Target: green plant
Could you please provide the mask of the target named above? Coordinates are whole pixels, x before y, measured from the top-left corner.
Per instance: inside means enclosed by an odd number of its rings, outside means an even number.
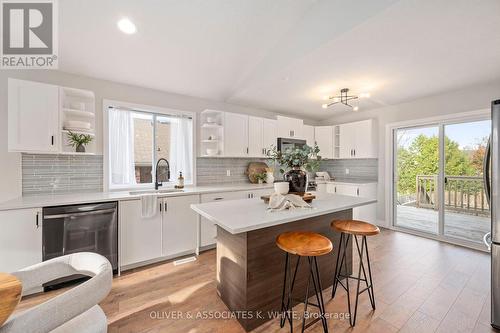
[[[70,146],[76,147],[80,146],[84,146],[92,142],[93,138],[92,136],[88,134],[84,134],[76,133],[69,131],[67,134],[68,138],[68,142]]]
[[[263,183],[267,178],[267,174],[265,173],[256,173],[254,176],[257,181],[261,180]]]
[[[321,157],[319,154],[320,150],[318,146],[311,147],[305,144],[302,148],[289,148],[282,152],[278,151],[276,146],[272,146],[269,155],[272,161],[280,166],[279,172],[283,174],[288,170],[295,168],[303,168],[309,172],[314,172],[318,170],[320,165]]]

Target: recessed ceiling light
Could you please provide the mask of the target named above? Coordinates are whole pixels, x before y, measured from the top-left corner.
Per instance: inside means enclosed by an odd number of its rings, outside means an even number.
[[[127,34],[134,34],[137,30],[135,24],[129,19],[125,17],[125,18],[120,19],[117,23],[118,28],[123,32]]]

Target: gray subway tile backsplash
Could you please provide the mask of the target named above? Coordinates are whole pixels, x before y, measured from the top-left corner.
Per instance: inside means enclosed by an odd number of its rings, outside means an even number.
[[[22,189],[23,195],[58,194],[82,192],[98,192],[103,190],[103,160],[102,156],[84,155],[85,156],[68,155],[22,154]]]
[[[72,155],[22,154],[22,190],[24,195],[58,194],[82,192],[97,192],[103,190],[103,157],[90,155],[81,156]],[[230,158],[197,158],[196,172],[197,172],[197,185],[219,185],[245,183],[249,182],[246,174],[248,163],[257,161],[268,162],[268,159]],[[321,162],[320,170],[327,171],[338,180],[346,180],[353,179],[357,180],[376,181],[378,176],[378,159],[347,159],[345,160],[325,160]],[[230,170],[230,176],[227,176],[227,170]],[[279,179],[279,175],[275,173],[275,178]],[[349,175],[344,171],[349,168]]]

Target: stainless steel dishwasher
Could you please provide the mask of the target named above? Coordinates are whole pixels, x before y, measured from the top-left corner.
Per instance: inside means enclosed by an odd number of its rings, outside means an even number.
[[[43,261],[68,254],[80,252],[91,252],[98,253],[106,257],[110,262],[115,271],[118,267],[118,231],[117,202],[108,202],[104,203],[94,203],[77,205],[49,207],[43,209],[42,241],[43,247],[42,251],[43,257]]]

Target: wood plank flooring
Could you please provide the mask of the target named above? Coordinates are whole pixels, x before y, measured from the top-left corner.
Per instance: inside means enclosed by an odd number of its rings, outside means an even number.
[[[361,296],[356,327],[351,329],[347,318],[339,319],[348,310],[345,292],[340,290],[334,300],[330,300],[330,288],[324,293],[327,311],[333,318],[328,320],[330,332],[475,332],[494,332],[489,325],[490,297],[490,259],[489,254],[407,234],[382,229],[381,234],[368,239],[372,265],[377,309],[373,312],[366,293]],[[163,263],[128,272],[114,279],[112,292],[101,304],[108,317],[110,332],[167,332],[171,333],[244,332],[235,319],[187,318],[189,314],[209,317],[220,312],[227,316],[227,308],[216,294],[215,267],[215,251],[204,252],[195,262],[175,267],[172,263]],[[24,309],[54,296],[58,291],[28,298],[22,301],[19,310]],[[288,327],[280,329],[277,319],[261,326],[252,332],[290,332]],[[307,332],[323,332],[319,322],[310,328]],[[300,320],[296,320],[294,331],[299,331]],[[295,309],[298,313],[302,313],[302,306],[298,305]]]

